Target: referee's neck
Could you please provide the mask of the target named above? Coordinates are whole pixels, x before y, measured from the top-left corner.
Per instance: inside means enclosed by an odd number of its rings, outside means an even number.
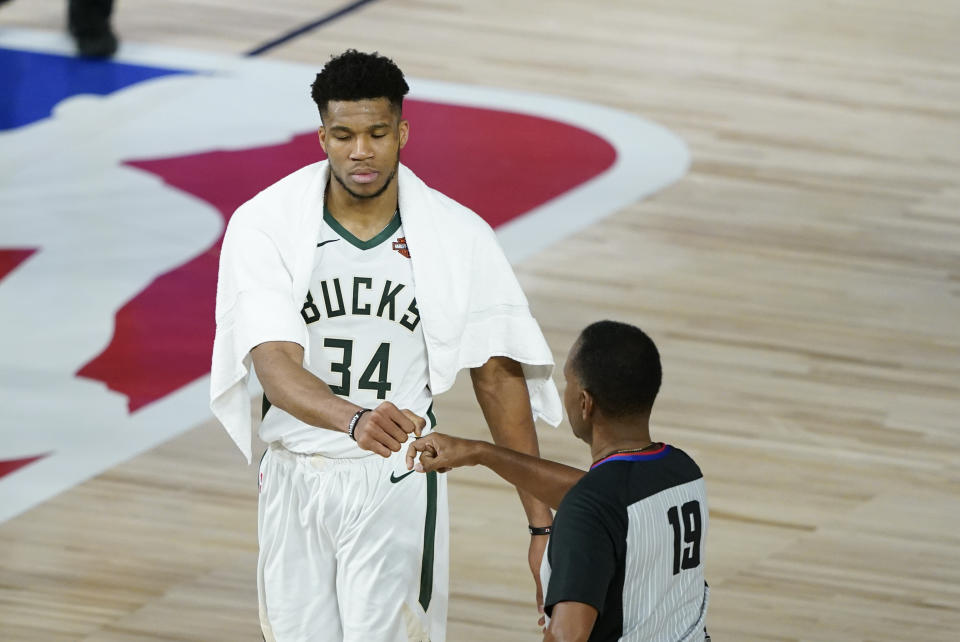
[[[592,426],[591,455],[594,462],[619,450],[629,450],[640,449],[648,446],[652,443],[649,426],[649,414],[645,415],[632,415],[627,417],[609,418],[601,416],[594,416]]]

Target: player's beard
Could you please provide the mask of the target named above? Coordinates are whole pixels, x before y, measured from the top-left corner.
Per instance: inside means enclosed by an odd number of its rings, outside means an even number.
[[[373,199],[378,197],[384,193],[390,185],[397,172],[399,164],[399,148],[398,151],[397,160],[393,169],[382,187],[372,194],[361,194],[352,190],[339,175],[336,171],[330,171],[337,182],[352,196],[357,199]]]

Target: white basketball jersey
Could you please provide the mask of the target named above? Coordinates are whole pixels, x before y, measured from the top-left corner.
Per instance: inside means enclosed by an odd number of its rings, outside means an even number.
[[[411,262],[398,212],[384,230],[368,241],[360,241],[325,210],[318,241],[310,287],[301,312],[309,332],[310,371],[329,385],[334,393],[362,407],[373,408],[387,400],[401,409],[408,409],[427,419],[429,428],[436,424],[431,412],[432,398],[429,387],[427,354],[416,299]],[[322,454],[329,457],[363,457],[372,453],[361,449],[345,433],[311,426],[272,406],[264,416],[258,435],[266,442],[278,441],[292,452]]]

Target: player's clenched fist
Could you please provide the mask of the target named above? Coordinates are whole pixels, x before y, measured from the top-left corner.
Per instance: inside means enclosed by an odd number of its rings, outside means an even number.
[[[433,471],[446,472],[454,468],[463,466],[476,465],[479,461],[480,453],[486,442],[458,438],[436,432],[413,441],[407,451],[406,458],[408,470],[415,467],[418,472],[429,472]],[[417,452],[421,453],[419,461],[414,464]]]
[[[371,451],[384,457],[389,457],[392,452],[398,452],[406,441],[408,434],[413,433],[419,437],[426,424],[426,420],[407,409],[398,409],[393,403],[385,402],[360,417],[353,434],[358,445],[365,450]]]

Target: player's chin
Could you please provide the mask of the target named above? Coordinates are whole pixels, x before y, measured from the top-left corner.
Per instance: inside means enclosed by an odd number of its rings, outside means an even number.
[[[356,198],[365,199],[370,199],[380,196],[383,192],[383,185],[378,182],[376,183],[351,186],[351,192]]]

